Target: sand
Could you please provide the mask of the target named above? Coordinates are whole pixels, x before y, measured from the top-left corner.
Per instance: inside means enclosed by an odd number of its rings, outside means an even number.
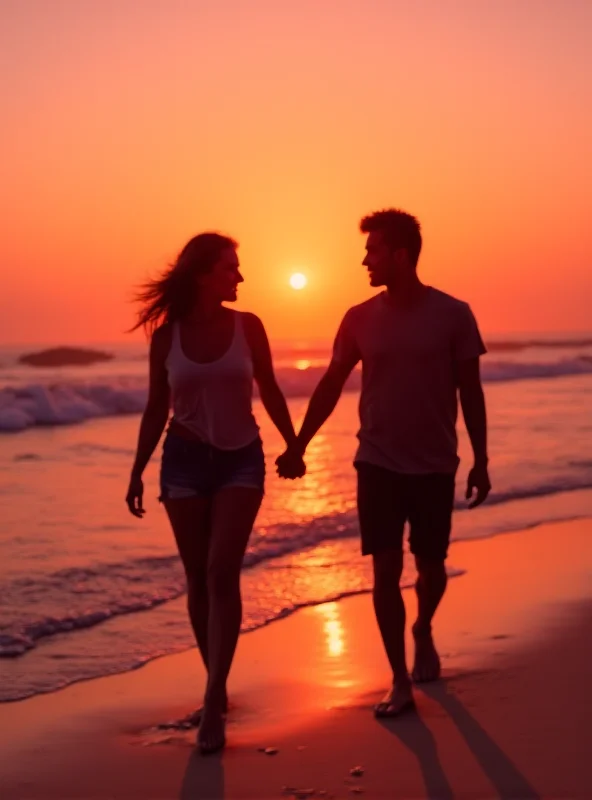
[[[182,717],[198,702],[204,676],[195,651],[161,658],[132,673],[81,683],[56,693],[0,706],[0,798],[248,798],[311,797],[428,798],[592,798],[592,759],[589,754],[592,635],[592,520],[582,520],[544,526],[483,541],[453,544],[451,561],[468,572],[452,581],[437,619],[436,636],[445,669],[442,681],[415,692],[419,711],[391,723],[376,722],[370,709],[388,686],[389,674],[367,594],[308,609],[241,638],[231,684],[233,708],[228,729],[229,746],[223,755],[204,758],[194,753],[194,731],[156,729],[158,723]],[[415,604],[413,591],[404,595],[411,620]],[[272,755],[260,752],[265,746],[278,750]],[[360,765],[360,775],[349,773]]]

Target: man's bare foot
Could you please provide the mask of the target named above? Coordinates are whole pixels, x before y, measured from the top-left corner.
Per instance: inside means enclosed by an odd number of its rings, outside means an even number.
[[[403,682],[395,682],[390,690],[380,703],[376,705],[374,709],[375,718],[393,718],[398,716],[405,712],[415,709],[415,702],[413,696],[411,683],[408,680]]]
[[[218,752],[224,748],[226,743],[225,733],[226,721],[226,714],[221,705],[216,706],[215,704],[210,702],[205,704],[198,733],[197,744],[202,755],[209,755]]]
[[[414,682],[421,683],[436,681],[440,678],[441,670],[441,664],[439,656],[434,644],[431,631],[419,631],[416,624],[413,628],[413,634],[415,642],[415,657],[414,666],[411,675]]]

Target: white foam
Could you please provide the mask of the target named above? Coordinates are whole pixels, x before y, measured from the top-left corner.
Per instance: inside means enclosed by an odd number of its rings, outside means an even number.
[[[0,657],[17,657],[35,647],[38,640],[64,633],[92,627],[110,618],[152,608],[182,595],[186,588],[180,561],[175,554],[129,560],[124,562],[72,567],[43,576],[20,579],[0,585],[0,617],[6,620],[0,628]],[[244,568],[250,569],[266,562],[295,554],[321,544],[354,538],[359,535],[356,512],[349,511],[314,519],[307,523],[289,523],[255,530],[244,560]],[[519,486],[505,492],[491,495],[488,504],[491,509],[513,501],[550,497],[556,494],[592,488],[592,473],[560,478],[537,485]],[[508,505],[507,515],[489,512],[480,527],[471,523],[471,538],[487,537],[516,526]],[[520,519],[520,526],[527,527],[553,517],[554,512],[538,517],[536,506]],[[258,626],[276,618],[276,609],[259,609],[264,616],[255,623],[252,619],[247,627]],[[43,610],[39,616],[31,615],[31,609]],[[460,502],[457,509],[462,512],[467,505]],[[464,527],[457,517],[457,526]]]
[[[16,389],[8,388],[0,390],[0,431],[18,431],[35,426],[51,426],[73,424],[97,417],[111,416],[142,412],[145,405],[147,394],[145,385],[131,386],[126,382],[113,381],[108,383],[69,383],[49,385],[33,384]]]
[[[36,426],[50,426],[74,424],[93,418],[138,413],[144,409],[147,397],[147,382],[145,377],[129,377],[83,382],[69,381],[47,384],[38,383],[0,389],[0,431],[17,432]],[[482,374],[484,382],[504,382],[520,380],[545,379],[592,374],[592,358],[582,357],[549,362],[533,363],[483,360]],[[278,381],[287,397],[309,397],[324,373],[325,367],[320,365],[302,369],[283,367],[277,370]],[[345,387],[345,391],[359,391],[361,376],[357,369],[350,377]]]

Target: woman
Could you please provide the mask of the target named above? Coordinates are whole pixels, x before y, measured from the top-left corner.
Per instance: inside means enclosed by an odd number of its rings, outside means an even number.
[[[131,513],[139,518],[144,514],[142,474],[163,433],[171,405],[174,412],[164,441],[161,469],[161,498],[169,518],[186,574],[189,617],[208,676],[197,744],[203,753],[213,753],[225,746],[226,685],[241,626],[240,574],[246,547],[264,492],[265,462],[259,430],[252,412],[252,381],[256,379],[263,405],[288,445],[294,442],[295,435],[287,404],[275,380],[269,344],[263,325],[257,316],[232,310],[222,304],[237,300],[237,286],[244,280],[240,272],[236,241],[216,233],[203,233],[188,241],[174,264],[157,279],[147,282],[138,296],[141,307],[135,329],[142,326],[151,334],[149,396],[140,427],[139,439],[126,500]]]

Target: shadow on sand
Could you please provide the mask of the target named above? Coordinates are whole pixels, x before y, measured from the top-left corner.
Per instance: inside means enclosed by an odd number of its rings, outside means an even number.
[[[454,693],[450,682],[443,680],[435,684],[420,687],[424,694],[440,705],[447,716],[455,725],[479,765],[500,798],[527,800],[539,800],[540,795],[522,774],[511,760],[481,726]],[[449,800],[454,794],[439,758],[436,739],[419,715],[411,715],[399,720],[382,720],[381,724],[401,741],[416,757],[419,763],[425,785],[426,797]]]
[[[205,757],[194,750],[189,758],[179,794],[179,800],[222,800],[225,796],[225,782],[224,778],[223,753]]]
[[[475,760],[495,791],[495,795],[503,799],[540,800],[540,795],[501,748],[483,728],[455,693],[454,688],[461,676],[452,676],[437,683],[421,686],[421,692],[440,706],[445,716],[455,725]],[[419,714],[412,713],[396,720],[381,720],[377,722],[398,739],[418,761],[425,787],[425,797],[441,800],[451,800],[455,795],[439,756],[437,739]],[[188,760],[178,800],[224,800],[226,794],[224,764],[224,753],[204,757],[194,750]],[[365,702],[360,708],[369,709]]]
[[[411,753],[415,755],[418,761],[424,781],[426,797],[441,800],[452,800],[454,794],[439,758],[436,740],[431,731],[418,714],[412,713],[398,720],[380,720],[379,724],[399,739]]]

